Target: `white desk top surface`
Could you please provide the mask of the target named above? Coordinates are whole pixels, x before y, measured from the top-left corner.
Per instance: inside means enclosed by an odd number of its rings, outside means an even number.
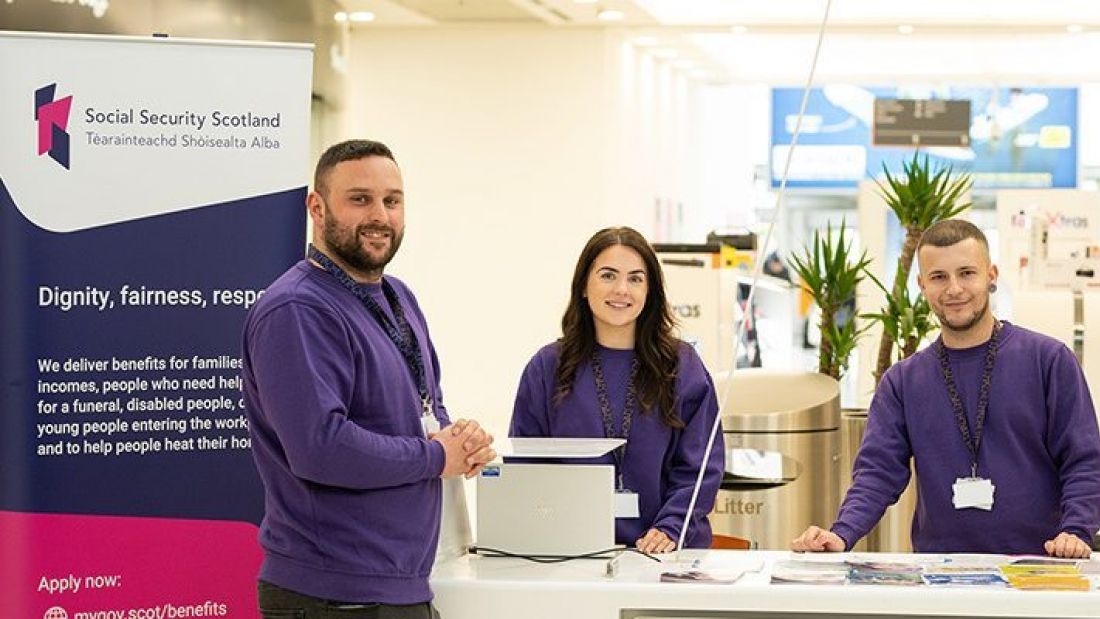
[[[1100,577],[1092,576],[1094,589],[1088,592],[1026,591],[1001,588],[950,588],[923,586],[909,587],[878,585],[770,585],[770,565],[778,560],[809,557],[782,551],[693,551],[684,551],[678,563],[670,554],[663,565],[632,553],[622,555],[616,577],[606,576],[607,560],[590,559],[544,565],[517,559],[469,555],[438,563],[431,579],[437,605],[446,619],[500,617],[619,618],[623,609],[651,610],[645,617],[661,617],[661,611],[719,611],[718,616],[736,617],[811,614],[822,616],[890,615],[894,616],[1100,618]],[[719,573],[750,569],[734,584],[662,583],[660,573],[686,567],[697,560],[705,571]],[[858,559],[883,561],[928,559],[929,555],[899,555],[861,553],[849,555]],[[827,555],[840,561],[845,555]]]

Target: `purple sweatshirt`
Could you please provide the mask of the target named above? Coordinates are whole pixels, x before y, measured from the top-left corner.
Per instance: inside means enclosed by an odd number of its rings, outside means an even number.
[[[657,528],[674,540],[678,540],[709,435],[719,408],[712,380],[698,356],[690,346],[681,343],[675,389],[677,413],[686,426],[676,431],[665,425],[654,412],[635,412],[625,454],[623,470],[624,487],[639,494],[640,518],[616,519],[616,542],[631,546],[651,528]],[[604,437],[604,430],[591,363],[586,361],[580,365],[572,391],[557,408],[552,404],[560,347],[555,343],[543,347],[527,365],[518,388],[510,430],[510,436],[559,437]],[[724,441],[720,430],[713,448],[685,543],[685,547],[709,547],[712,535],[707,515],[713,506],[724,469]],[[620,432],[633,350],[615,350],[598,346],[616,433]],[[614,457],[609,454],[590,463],[614,464]]]
[[[1043,542],[1067,531],[1089,542],[1100,525],[1100,440],[1094,408],[1081,368],[1072,353],[1057,340],[1005,322],[1000,335],[987,416],[978,455],[978,476],[989,479],[995,487],[993,510],[953,508],[952,486],[957,478],[970,476],[970,454],[958,428],[935,349],[930,346],[891,368],[884,376],[871,405],[866,432],[854,465],[853,482],[832,528],[850,546],[866,535],[908,484],[912,455],[917,479],[918,501],[912,528],[912,545],[917,552],[971,552],[1044,555]],[[948,351],[948,357],[973,436],[980,382],[988,343],[973,348]]]
[[[275,281],[249,312],[243,334],[243,388],[254,457],[265,488],[265,513],[259,537],[265,553],[260,579],[314,597],[357,603],[415,604],[431,600],[428,582],[439,533],[441,505],[441,476],[445,457],[442,445],[425,439],[420,420],[421,404],[413,378],[401,353],[363,304],[328,273],[302,260]],[[440,399],[438,363],[421,310],[406,285],[388,275],[419,344],[441,427],[450,423]]]

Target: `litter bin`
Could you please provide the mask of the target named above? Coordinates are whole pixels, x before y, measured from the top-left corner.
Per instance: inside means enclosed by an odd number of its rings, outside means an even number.
[[[839,384],[833,378],[817,373],[747,369],[736,372],[721,412],[727,455],[726,470],[710,520],[715,533],[748,539],[760,549],[787,549],[792,539],[810,525],[828,526],[835,516],[839,502],[840,462],[840,417]]]

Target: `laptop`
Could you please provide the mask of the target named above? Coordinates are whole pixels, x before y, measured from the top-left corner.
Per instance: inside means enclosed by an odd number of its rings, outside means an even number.
[[[502,553],[542,557],[560,557],[581,555],[615,548],[614,483],[614,468],[609,465],[546,464],[507,462],[488,466],[479,474],[477,484],[477,522],[478,552],[488,555]]]

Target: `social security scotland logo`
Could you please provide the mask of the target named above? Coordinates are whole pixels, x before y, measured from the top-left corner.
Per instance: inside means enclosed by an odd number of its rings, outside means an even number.
[[[70,138],[67,129],[72,103],[72,95],[58,100],[54,100],[57,83],[42,87],[35,91],[35,118],[37,122],[38,146],[38,155],[47,154],[66,169],[70,169]]]

